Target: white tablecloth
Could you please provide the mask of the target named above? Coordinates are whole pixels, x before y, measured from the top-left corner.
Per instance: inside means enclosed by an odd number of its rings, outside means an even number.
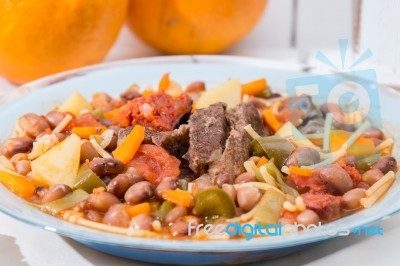
[[[74,265],[88,266],[93,265],[149,265],[144,263],[134,262],[95,251],[67,238],[61,237],[54,233],[22,223],[0,213],[0,265],[8,266],[29,265],[35,266]],[[400,235],[400,215],[381,222],[378,224],[384,228],[384,235],[369,237],[357,236],[339,237],[335,239],[323,242],[314,247],[282,258],[260,263],[259,265],[365,265],[399,265],[400,261],[399,243]],[[106,61],[143,56],[159,55],[156,51],[147,47],[139,41],[135,39],[124,29],[119,39],[107,58]],[[300,58],[295,50],[287,49],[262,49],[262,45],[248,40],[231,49],[226,53],[231,54],[262,57],[294,62]],[[0,95],[16,87],[0,77]]]

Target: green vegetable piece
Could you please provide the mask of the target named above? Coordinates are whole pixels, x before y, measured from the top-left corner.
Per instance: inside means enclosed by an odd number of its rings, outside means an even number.
[[[269,86],[268,85],[267,87],[263,89],[263,90],[254,96],[267,99],[270,98],[271,94],[272,94],[271,89],[271,87]]]
[[[74,189],[81,189],[87,192],[88,193],[92,193],[93,189],[100,187],[102,187],[106,188],[106,184],[85,164],[83,164],[80,168],[78,172],[78,182],[74,185]]]
[[[230,197],[226,192],[218,188],[211,188],[203,191],[197,194],[194,199],[194,205],[193,214],[201,216],[210,221],[217,219],[221,217],[230,218],[234,217],[236,212],[235,204]]]
[[[71,208],[77,204],[85,200],[89,197],[89,195],[86,191],[79,189],[68,194],[62,198],[53,201],[39,206],[42,210],[50,213],[54,215],[59,213],[60,211]]]
[[[286,184],[286,182],[284,181],[282,173],[279,170],[274,163],[274,159],[270,159],[265,165],[267,171],[277,182],[281,190],[285,193],[291,195],[295,197],[298,197],[299,195],[298,191],[295,189]]]
[[[282,207],[283,203],[286,199],[285,195],[282,194],[273,189],[269,189],[265,191],[265,192],[256,207],[253,218],[255,222],[259,222],[265,226],[272,224],[277,224]]]
[[[164,219],[168,212],[172,210],[176,205],[173,203],[169,201],[164,201],[160,206],[158,210],[155,213],[155,217],[160,220],[164,220]]]
[[[263,137],[256,139],[251,142],[251,149],[254,155],[259,156],[266,156],[270,159],[274,158],[276,165],[280,170],[289,156],[295,148],[291,142],[286,139],[279,136],[269,136],[267,137]]]
[[[188,181],[184,179],[179,179],[178,184],[178,188],[182,190],[188,190]]]
[[[99,119],[103,119],[105,118],[104,115],[104,111],[101,109],[98,108],[90,112],[95,116],[95,117]]]
[[[379,153],[378,154],[374,154],[356,161],[356,164],[358,168],[364,171],[366,171],[370,169],[372,165],[380,160],[381,156]]]

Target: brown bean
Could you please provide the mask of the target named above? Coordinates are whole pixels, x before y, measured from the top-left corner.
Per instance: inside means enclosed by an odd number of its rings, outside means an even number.
[[[91,161],[95,158],[100,156],[93,146],[89,141],[85,141],[81,146],[80,155],[80,162],[83,163],[87,160]]]
[[[172,190],[176,189],[178,182],[178,178],[176,177],[166,177],[159,183],[155,191],[155,194],[158,199],[162,199],[162,194],[164,191],[165,190]]]
[[[189,84],[186,88],[186,92],[189,93],[197,93],[205,91],[205,83],[201,81],[197,81]]]
[[[351,210],[359,208],[361,206],[360,203],[361,198],[365,197],[366,193],[366,190],[361,188],[356,188],[347,192],[342,196],[341,201],[342,207],[347,210]]]
[[[225,184],[233,184],[234,182],[234,180],[232,176],[226,173],[220,173],[216,175],[215,175],[212,180],[212,184],[213,184],[219,187],[220,188]]]
[[[118,198],[114,195],[111,193],[103,191],[96,191],[96,190],[87,198],[88,206],[91,208],[102,212],[106,212],[112,205],[119,204],[120,202]]]
[[[96,222],[101,222],[103,218],[103,216],[98,212],[94,210],[88,210],[86,214],[86,217],[90,220]]]
[[[154,220],[152,217],[146,214],[141,214],[136,216],[132,219],[131,224],[132,228],[138,230],[146,230],[150,231],[152,228],[152,224]]]
[[[296,217],[296,219],[297,223],[301,224],[307,227],[309,225],[314,224],[312,225],[316,225],[319,223],[320,219],[317,213],[312,210],[308,209],[307,209],[303,211]]]
[[[47,113],[45,117],[48,123],[53,130],[64,118],[65,118],[66,114],[62,112],[52,111],[51,111]]]
[[[31,172],[31,162],[28,160],[19,160],[15,165],[15,166],[17,173],[18,173],[25,176],[26,175],[30,172]]]
[[[374,127],[372,127],[362,133],[361,135],[365,138],[371,138],[380,139],[382,140],[384,136],[383,132],[380,130]]]
[[[188,209],[182,206],[176,206],[170,211],[169,211],[165,217],[165,222],[168,224],[170,224],[174,222],[179,218],[188,215]]]
[[[188,228],[189,224],[185,219],[184,217],[180,217],[182,218],[178,218],[170,227],[170,232],[173,236],[177,236],[182,235],[180,236],[187,235],[188,235]]]
[[[350,176],[345,170],[340,167],[337,166],[333,166],[333,167],[321,169],[320,174],[322,181],[326,183],[329,188],[335,193],[341,195],[353,188],[353,182]]]
[[[383,156],[379,161],[372,165],[371,169],[379,169],[383,174],[387,174],[389,171],[393,171],[397,164],[396,160],[394,157],[390,156]]]
[[[235,184],[239,184],[243,183],[252,182],[256,181],[256,179],[255,175],[249,172],[244,172],[246,173],[243,173],[236,177],[235,182]]]
[[[45,203],[51,202],[58,199],[62,198],[68,194],[72,192],[72,189],[68,186],[64,184],[56,184],[52,186],[51,186],[47,192],[42,198],[41,202],[44,204]]]
[[[245,211],[249,211],[257,204],[261,197],[261,195],[260,191],[256,188],[250,185],[242,185],[238,188],[237,193],[237,200],[239,207]]]
[[[42,116],[32,113],[27,113],[18,119],[19,126],[20,126],[22,130],[30,136],[32,137],[36,137],[42,133],[47,129],[51,129],[46,119]]]
[[[136,183],[140,182],[145,180],[143,176],[136,174],[124,173],[126,174],[120,174],[111,180],[107,186],[107,191],[114,194],[115,195],[120,198],[122,198],[129,187]]]
[[[141,181],[131,186],[126,192],[124,196],[125,201],[129,204],[137,204],[147,200],[153,197],[154,195],[154,185],[146,181]]]
[[[303,166],[312,165],[318,163],[320,160],[320,155],[318,151],[314,149],[306,147],[297,147],[289,156],[286,162],[287,167],[288,166],[294,166],[298,167],[299,166]]]
[[[112,152],[113,151],[117,148],[118,137],[114,134],[111,139],[110,143],[105,147],[105,150]]]
[[[47,187],[39,186],[37,188],[36,186],[35,193],[35,194],[41,198],[48,192],[48,188]]]
[[[127,228],[130,224],[131,218],[125,210],[126,205],[124,204],[118,204],[111,206],[105,214],[103,218],[103,223],[109,225]]]
[[[35,139],[33,139],[29,137],[14,137],[16,138],[11,138],[6,141],[3,145],[1,149],[1,153],[7,157],[9,158],[19,153],[25,153],[29,152],[32,148],[34,140]]]
[[[24,153],[18,153],[14,155],[13,155],[10,160],[11,163],[15,166],[18,161],[24,160],[28,160],[28,154]]]
[[[223,190],[230,196],[234,203],[236,201],[236,197],[237,193],[236,190],[233,185],[229,184],[225,184],[222,186],[222,190]]]
[[[384,176],[384,174],[378,169],[371,169],[362,174],[362,181],[366,183],[370,186],[371,186]]]
[[[115,175],[120,173],[124,171],[125,167],[123,163],[117,159],[115,158],[94,158],[88,165],[93,172],[100,176],[107,175]]]

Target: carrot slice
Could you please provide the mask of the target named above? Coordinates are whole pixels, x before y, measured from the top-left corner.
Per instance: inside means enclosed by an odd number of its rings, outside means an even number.
[[[268,159],[264,156],[262,156],[258,162],[257,165],[257,167],[260,167],[268,162]]]
[[[255,95],[265,89],[267,85],[267,80],[264,78],[256,80],[243,84],[242,86],[242,90],[241,88],[242,95],[244,94],[251,95]]]
[[[125,211],[132,217],[136,216],[140,214],[150,214],[150,203],[146,202],[132,206],[129,206],[125,207]]]
[[[90,126],[86,127],[74,127],[72,128],[72,132],[79,136],[80,138],[89,139],[89,136],[103,133],[106,129],[106,127],[104,126]]]
[[[159,82],[159,86],[158,87],[159,91],[166,91],[170,83],[170,79],[169,77],[170,73],[165,73],[162,77]]]
[[[192,195],[187,191],[181,190],[165,190],[162,195],[162,196],[164,199],[181,206],[185,207],[189,207],[192,205],[193,199]]]
[[[145,134],[145,130],[144,126],[136,125],[133,129],[118,147],[112,152],[113,156],[125,164],[129,162],[133,157],[137,151],[140,145],[144,139]]]
[[[281,126],[280,122],[278,120],[274,114],[271,108],[267,108],[269,109],[264,110],[262,114],[264,120],[266,124],[272,128],[275,132],[278,131]]]
[[[22,176],[17,175],[4,171],[0,171],[0,182],[9,189],[19,196],[25,199],[28,199],[32,197],[35,192],[35,188],[36,188],[35,184],[30,180]]]
[[[296,175],[308,177],[312,175],[313,169],[309,168],[302,168],[293,166],[289,166],[289,172],[293,174],[297,174]]]

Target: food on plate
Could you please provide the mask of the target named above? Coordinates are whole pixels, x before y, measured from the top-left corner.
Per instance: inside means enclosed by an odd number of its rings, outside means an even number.
[[[266,79],[259,79],[245,83],[233,78],[207,92],[205,82],[194,82],[184,87],[172,80],[167,72],[161,79],[157,90],[149,89],[141,90],[136,83],[118,97],[112,97],[104,93],[95,93],[89,101],[76,91],[64,103],[45,114],[28,113],[18,118],[12,137],[2,143],[0,161],[0,182],[33,206],[67,221],[100,230],[133,236],[186,239],[223,239],[239,237],[226,231],[218,235],[209,234],[207,225],[226,229],[230,224],[285,225],[299,224],[306,226],[329,222],[372,206],[384,196],[395,179],[397,161],[392,155],[393,139],[365,120],[355,123],[345,112],[329,103],[321,106],[314,105],[311,96],[304,95],[289,97],[273,93]]]

